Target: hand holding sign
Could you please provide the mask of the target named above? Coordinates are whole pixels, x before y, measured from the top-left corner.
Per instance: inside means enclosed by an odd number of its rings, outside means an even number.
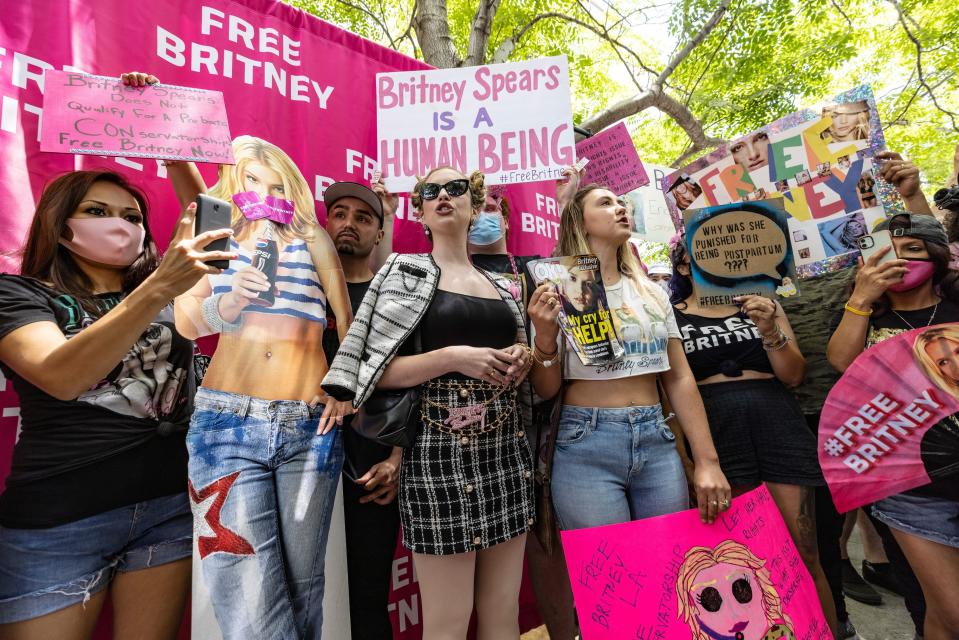
[[[74,72],[47,70],[44,77],[44,115],[41,136],[41,151],[165,159],[233,164],[232,144],[222,92],[159,84],[155,76],[139,72],[126,73],[119,79]]]
[[[781,198],[757,202],[737,203],[701,209],[691,209],[684,212],[691,276],[699,305],[733,305],[735,296],[758,295],[771,298],[776,295],[787,296],[797,294],[796,280],[786,218]]]

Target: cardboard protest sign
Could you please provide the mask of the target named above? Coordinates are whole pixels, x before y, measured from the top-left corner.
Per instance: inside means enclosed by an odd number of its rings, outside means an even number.
[[[797,272],[802,279],[854,265],[859,254],[856,240],[887,214],[901,209],[902,205],[894,188],[881,180],[873,156],[886,148],[873,94],[869,86],[862,86],[837,96],[829,102],[791,114],[716,150],[663,179],[667,202],[677,229],[682,222],[681,212],[687,209],[782,196],[789,219],[790,234],[796,251]]]
[[[590,159],[581,184],[596,183],[605,186],[616,194],[621,195],[648,184],[649,178],[638,155],[625,123],[620,123],[576,144],[576,153],[577,157]]]
[[[838,511],[844,512],[943,478],[959,484],[959,385],[952,359],[959,348],[959,324],[943,324],[899,333],[873,345],[857,357],[829,393],[821,415],[819,430],[819,460]]]
[[[45,72],[44,114],[41,131],[41,151],[163,159],[233,164],[232,141],[222,92],[159,84],[142,87],[125,86],[118,78],[49,69]]]
[[[668,243],[676,231],[673,224],[663,191],[662,179],[674,171],[671,168],[657,165],[645,164],[643,169],[653,176],[648,183],[624,194],[624,199],[632,221],[634,239],[657,243]]]
[[[833,638],[822,613],[815,588],[767,487],[762,486],[733,500],[730,508],[711,526],[702,523],[696,510],[608,526],[562,532],[563,545],[583,637],[592,640],[722,638],[745,640],[785,639],[826,640]]]
[[[789,238],[788,224],[781,198],[755,202],[735,203],[699,209],[689,209],[684,212],[687,248],[690,258],[690,275],[699,305],[734,305],[734,297],[742,295],[760,295],[772,298],[776,296],[786,297],[798,294],[797,281]]]
[[[381,73],[376,75],[378,160],[387,189],[399,193],[411,191],[418,176],[425,176],[433,167],[449,165],[465,173],[475,170],[484,172],[487,185],[506,184],[559,179],[565,166],[573,164],[575,156],[567,62],[565,55],[513,63],[462,68],[409,72]]]

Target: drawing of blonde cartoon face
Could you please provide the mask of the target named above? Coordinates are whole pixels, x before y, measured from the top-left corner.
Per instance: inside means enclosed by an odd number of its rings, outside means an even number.
[[[688,551],[677,577],[678,613],[690,627],[692,640],[765,640],[772,633],[784,638],[793,638],[790,619],[782,611],[780,600],[763,562],[741,543],[728,540],[714,548],[696,547]]]

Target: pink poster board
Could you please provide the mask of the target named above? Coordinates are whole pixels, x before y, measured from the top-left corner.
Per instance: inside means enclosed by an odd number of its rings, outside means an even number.
[[[597,183],[606,186],[619,196],[649,184],[650,180],[636,150],[625,123],[620,123],[576,144],[576,158],[589,158],[582,184]]]
[[[732,506],[712,526],[701,523],[697,509],[615,525],[562,532],[562,539],[583,637],[592,640],[677,640],[683,638],[716,638],[744,640],[782,639],[829,640],[832,636],[825,622],[813,582],[766,487],[762,486],[732,501]]]
[[[955,471],[959,464],[959,400],[957,387],[950,374],[950,364],[940,350],[959,347],[959,324],[944,324],[901,333],[872,346],[857,357],[828,395],[821,416],[819,428],[819,460],[838,511],[845,512],[906,490],[929,484],[932,478],[952,476],[959,483]]]
[[[140,87],[126,86],[116,77],[100,76],[70,71],[48,70],[44,74],[45,94],[40,146],[42,151],[234,164],[230,131],[222,92],[163,84]]]

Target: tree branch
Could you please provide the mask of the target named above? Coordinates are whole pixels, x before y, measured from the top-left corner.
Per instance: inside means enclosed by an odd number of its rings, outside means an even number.
[[[447,5],[446,0],[416,0],[412,20],[418,43],[423,54],[425,62],[437,68],[450,68],[458,66],[460,62],[449,30]]]
[[[896,9],[898,13],[898,19],[903,28],[904,32],[914,45],[916,49],[916,74],[921,87],[923,88],[937,110],[949,117],[954,131],[959,132],[959,124],[956,119],[959,114],[943,107],[939,103],[935,95],[934,91],[925,78],[922,67],[922,58],[923,48],[919,40],[910,29],[908,22],[916,23],[907,16],[898,0],[888,0]]]
[[[681,62],[685,60],[696,47],[707,37],[720,21],[730,6],[732,0],[721,0],[719,5],[711,17],[695,36],[673,57],[656,79],[655,85],[662,87]]]
[[[476,66],[484,63],[493,20],[497,12],[500,0],[479,0],[470,35],[467,56],[462,62],[462,66]]]
[[[336,0],[341,4],[354,10],[369,16],[382,31],[386,37],[390,44],[390,48],[397,49],[397,41],[393,39],[388,27],[383,20],[364,5],[357,5],[345,0]]]

